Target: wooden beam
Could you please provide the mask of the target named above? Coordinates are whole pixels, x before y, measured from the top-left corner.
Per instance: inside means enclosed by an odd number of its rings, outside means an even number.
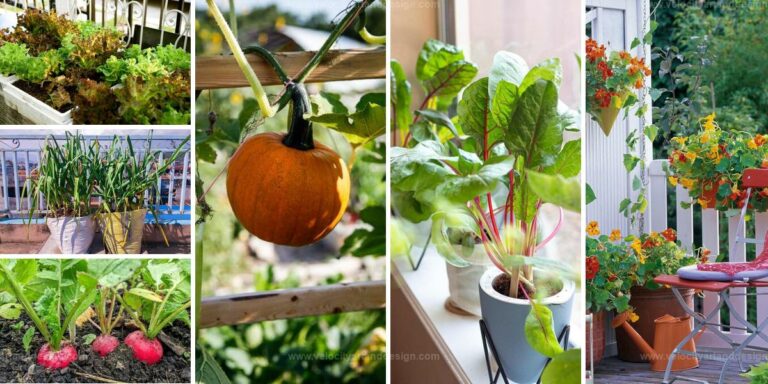
[[[253,323],[262,321],[321,315],[337,313],[385,308],[386,302],[386,284],[384,280],[366,282],[344,283],[334,285],[260,292],[203,298],[201,310],[201,328],[208,328],[228,325]]]
[[[383,48],[368,50],[330,50],[321,63],[306,80],[306,83],[364,79],[385,78],[386,70],[386,53]],[[247,87],[248,83],[232,56],[204,56],[196,58],[196,74],[195,85],[197,90],[225,88]],[[290,52],[286,53],[275,53],[276,58],[281,64],[289,76],[296,76],[315,53],[313,52]],[[271,66],[255,54],[247,54],[247,58],[263,85],[278,85],[282,84]]]

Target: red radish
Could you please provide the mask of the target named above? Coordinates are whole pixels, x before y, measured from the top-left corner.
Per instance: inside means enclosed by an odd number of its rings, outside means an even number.
[[[58,352],[51,350],[49,344],[44,344],[38,353],[37,362],[40,365],[48,369],[59,369],[67,367],[71,363],[77,360],[78,356],[76,349],[71,344],[63,344]]]
[[[162,359],[163,351],[161,343],[156,339],[148,339],[142,331],[138,330],[129,334],[125,339],[125,344],[133,350],[135,358],[150,365],[157,363]]]
[[[119,341],[117,337],[110,335],[98,335],[92,344],[92,348],[94,352],[98,353],[102,357],[104,357],[116,349],[119,345]]]

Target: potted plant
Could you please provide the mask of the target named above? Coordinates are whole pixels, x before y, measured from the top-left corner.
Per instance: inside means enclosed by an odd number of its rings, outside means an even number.
[[[67,131],[64,145],[60,145],[54,136],[45,140],[38,168],[32,171],[29,187],[25,186],[24,193],[32,203],[29,212],[29,221],[30,225],[36,212],[41,209],[40,203],[44,198],[46,205],[46,223],[57,246],[65,254],[76,254],[87,253],[95,234],[95,224],[91,202],[96,185],[95,176],[97,174],[99,145],[96,140],[89,146],[80,133],[72,134]]]
[[[564,130],[573,128],[574,120],[569,112],[558,110],[558,87],[562,77],[559,59],[546,60],[530,70],[522,58],[510,52],[498,52],[490,76],[475,81],[464,89],[458,105],[458,115],[453,121],[443,113],[425,107],[442,105],[448,100],[438,98],[426,100],[405,134],[404,147],[395,147],[391,151],[393,200],[399,214],[410,221],[432,219],[432,240],[441,255],[450,263],[459,266],[472,265],[478,249],[496,268],[485,271],[478,282],[482,317],[499,353],[500,362],[510,380],[517,382],[535,382],[551,357],[558,367],[563,360],[573,358],[574,351],[564,352],[556,340],[569,321],[575,286],[576,274],[555,262],[533,257],[558,231],[559,223],[548,235],[541,232],[539,209],[545,202],[577,211],[580,205],[580,186],[576,177],[580,168],[580,140],[564,142]],[[448,68],[461,72],[463,58],[455,48],[429,41],[421,52],[417,70],[441,78],[439,65],[430,65],[433,55],[438,55],[434,62],[445,63],[445,56],[455,61]],[[395,105],[394,112],[401,114],[404,109]],[[475,75],[468,66],[464,74]],[[548,374],[544,372],[543,382],[548,382]],[[432,81],[426,85],[445,83]]]
[[[701,129],[698,133],[685,137],[675,137],[671,139],[671,149],[669,159],[668,180],[673,186],[680,185],[687,189],[694,202],[705,208],[724,210],[741,208],[746,198],[746,191],[741,184],[741,178],[744,170],[750,168],[768,168],[768,148],[765,144],[768,138],[760,134],[753,135],[743,132],[721,130],[715,119],[716,115],[713,113],[700,120]],[[750,199],[750,207],[758,211],[765,211],[768,207],[768,189],[755,191]],[[692,203],[681,203],[689,208]]]
[[[608,136],[621,109],[627,110],[633,105],[639,101],[634,92],[644,87],[645,77],[651,75],[651,70],[644,64],[644,59],[635,57],[626,51],[611,52],[606,55],[606,47],[591,39],[586,40],[586,50],[587,111],[600,126],[604,133]],[[640,107],[637,113],[644,114],[644,108]]]
[[[694,264],[707,252],[702,249],[693,254],[687,253],[678,242],[676,233],[673,229],[669,228],[660,233],[654,232],[643,234],[639,237],[630,236],[625,239],[637,259],[637,265],[631,270],[635,277],[629,303],[640,318],[633,326],[644,339],[652,340],[654,333],[654,320],[666,314],[679,317],[685,315],[684,311],[679,305],[671,289],[663,287],[653,281],[656,276],[667,274],[674,275],[680,267]],[[636,347],[624,330],[619,327],[616,332],[619,356],[622,360],[635,362],[648,361]],[[694,289],[680,291],[689,306],[693,307],[693,299]]]
[[[190,115],[190,55],[186,51],[170,46],[143,49],[138,45],[127,45],[125,34],[112,27],[100,26],[90,21],[72,21],[53,12],[31,9],[19,14],[16,28],[0,30],[0,89],[9,108],[15,110],[26,120],[39,124],[188,124]]]
[[[100,163],[95,194],[102,199],[98,216],[98,220],[108,252],[115,254],[140,254],[145,220],[148,210],[154,215],[156,223],[165,239],[165,234],[159,222],[159,217],[153,204],[160,202],[160,192],[157,190],[160,178],[182,153],[182,149],[189,139],[185,138],[171,154],[160,164],[158,160],[161,150],[145,151],[141,157],[135,152],[130,136],[125,136],[126,146],[122,146],[120,137],[114,136],[111,146],[100,159]],[[145,206],[144,194],[148,191],[150,205]],[[151,135],[147,141],[147,146],[151,147]]]
[[[586,252],[586,310],[593,315],[593,333],[587,332],[587,345],[590,345],[590,338],[594,338],[594,364],[598,363],[603,358],[606,325],[605,321],[607,314],[611,312],[622,313],[632,310],[629,304],[631,296],[630,290],[635,282],[634,271],[637,265],[637,256],[625,241],[619,229],[613,229],[609,235],[600,233],[599,224],[593,221],[587,225]],[[587,350],[587,366],[590,365],[590,351]],[[630,319],[637,321],[637,315],[631,315]]]

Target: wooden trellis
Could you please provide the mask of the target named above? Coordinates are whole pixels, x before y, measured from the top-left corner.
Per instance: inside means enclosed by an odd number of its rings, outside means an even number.
[[[367,282],[343,283],[324,286],[258,292],[202,298],[200,328],[207,328],[272,320],[340,313],[355,311],[384,309],[386,305],[386,282],[381,280]],[[368,50],[335,50],[328,52],[324,59],[305,81],[309,83],[369,79],[384,79],[386,75],[386,54],[383,48]],[[242,87],[249,86],[232,56],[196,57],[196,90]],[[289,76],[297,74],[315,52],[290,52],[274,54]],[[272,68],[258,56],[249,53],[247,57],[263,85],[278,85],[282,84]]]

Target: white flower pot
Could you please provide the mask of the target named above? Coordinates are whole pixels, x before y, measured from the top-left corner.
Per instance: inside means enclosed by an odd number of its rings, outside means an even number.
[[[86,254],[95,236],[96,224],[92,215],[81,217],[65,217],[47,218],[46,223],[59,248],[63,254]]]
[[[14,75],[5,80],[1,87],[6,105],[10,108],[17,111],[23,116],[35,124],[56,125],[71,125],[73,121],[71,115],[72,109],[65,112],[60,112],[18,88],[13,83],[18,80]]]
[[[502,273],[496,268],[485,271],[479,282],[480,299],[482,315],[497,351],[500,362],[510,380],[520,384],[535,383],[546,365],[548,358],[534,350],[527,342],[524,331],[525,320],[532,307],[528,300],[508,297],[498,292],[492,287],[492,282]],[[559,293],[539,301],[539,303],[545,305],[552,311],[555,334],[559,337],[565,326],[569,324],[575,289],[575,284],[571,281],[564,281],[563,288]]]
[[[452,305],[458,308],[477,316],[481,316],[480,302],[480,298],[477,287],[477,283],[488,268],[484,265],[473,265],[466,267],[457,267],[450,264],[446,263],[449,287],[449,299]]]

